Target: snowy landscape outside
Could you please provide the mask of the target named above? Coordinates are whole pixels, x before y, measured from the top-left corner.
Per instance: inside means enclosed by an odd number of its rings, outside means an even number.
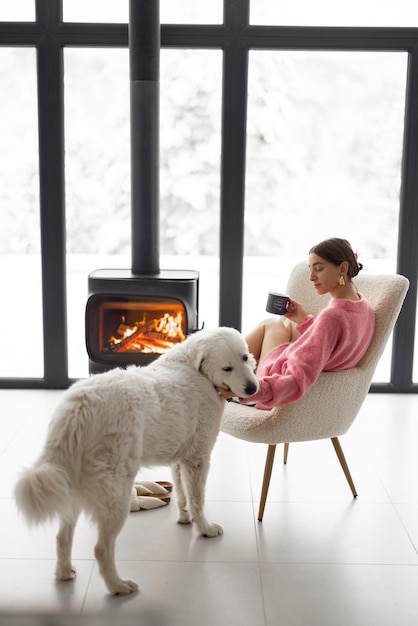
[[[400,182],[407,62],[406,52],[250,51],[249,64],[245,220],[245,245],[242,330],[247,331],[264,316],[268,290],[284,291],[291,266],[305,257],[313,244],[332,235],[349,238],[369,274],[396,272]],[[70,378],[88,375],[88,364],[84,341],[84,310],[87,299],[87,273],[101,267],[130,267],[130,147],[128,50],[64,48],[68,330]],[[165,269],[194,269],[200,272],[199,322],[209,328],[218,325],[222,52],[214,50],[161,50],[160,211],[161,267]],[[36,54],[33,48],[0,47],[0,202],[2,221],[0,244],[4,305],[0,312],[0,327],[4,329],[0,376],[43,377],[43,359],[36,82]],[[105,11],[108,5],[111,21],[125,18],[110,15],[117,5],[125,11],[127,3],[82,1],[66,5],[72,21],[76,10],[83,21],[83,10]],[[374,379],[387,382],[390,372],[390,345]],[[208,22],[222,19],[222,2],[207,3],[213,14],[205,17]],[[161,1],[161,22],[175,21],[168,11],[177,3]],[[193,4],[198,23],[201,3],[179,2],[185,11]],[[15,276],[23,277],[25,290]]]

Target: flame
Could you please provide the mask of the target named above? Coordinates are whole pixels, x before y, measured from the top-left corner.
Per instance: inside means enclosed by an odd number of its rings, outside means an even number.
[[[119,353],[130,352],[140,352],[150,354],[162,354],[171,348],[177,343],[184,341],[185,337],[183,330],[183,316],[182,312],[178,312],[175,316],[167,312],[159,318],[147,323],[145,313],[141,322],[136,321],[131,325],[126,324],[126,317],[122,315],[117,331],[117,337],[113,335],[108,339],[108,347],[110,351]]]

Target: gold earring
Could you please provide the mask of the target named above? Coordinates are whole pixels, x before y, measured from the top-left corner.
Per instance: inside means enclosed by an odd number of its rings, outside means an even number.
[[[341,275],[339,279],[339,286],[345,286],[345,284],[346,284],[343,276]]]

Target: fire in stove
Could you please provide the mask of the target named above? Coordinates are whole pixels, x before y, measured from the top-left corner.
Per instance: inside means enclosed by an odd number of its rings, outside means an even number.
[[[173,299],[161,298],[128,298],[102,297],[98,307],[99,343],[99,352],[104,353],[128,353],[161,354],[186,338],[186,332],[185,313],[183,304]]]
[[[136,321],[132,324],[127,323],[127,317],[126,313],[122,314],[116,332],[109,337],[102,349],[103,353],[109,351],[115,353],[137,352],[149,354],[161,354],[173,347],[177,343],[184,341],[185,337],[185,332],[184,315],[182,311],[174,312],[165,312],[162,316],[158,317],[154,315],[154,311],[150,312],[146,311],[142,307],[141,314],[141,319]]]
[[[131,363],[144,363],[136,359],[149,358],[156,358],[177,344],[185,340],[188,333],[187,318],[187,312],[184,303],[178,299],[169,297],[94,294],[89,300],[87,308],[88,329],[87,338],[88,350],[91,358],[100,361],[116,364]]]

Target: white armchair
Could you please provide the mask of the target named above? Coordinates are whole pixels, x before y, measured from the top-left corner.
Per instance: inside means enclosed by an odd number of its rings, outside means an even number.
[[[356,417],[367,395],[375,369],[393,329],[409,286],[409,281],[401,275],[370,275],[362,274],[354,279],[356,287],[367,299],[376,312],[376,327],[374,336],[367,352],[356,367],[338,372],[323,372],[304,397],[291,404],[266,411],[231,402],[226,405],[222,422],[221,431],[249,442],[266,443],[268,447],[259,509],[258,520],[262,522],[274,459],[276,444],[284,443],[284,463],[286,463],[290,442],[295,442],[330,438],[334,447],[354,497],[358,496],[338,438],[346,433]],[[329,296],[319,296],[310,283],[307,261],[296,264],[292,272],[287,287],[287,294],[303,303],[307,311],[315,315],[328,304]]]

